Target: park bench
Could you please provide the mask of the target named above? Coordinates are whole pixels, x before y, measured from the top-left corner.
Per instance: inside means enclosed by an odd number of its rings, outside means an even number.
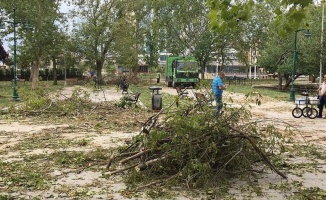
[[[181,86],[177,86],[176,89],[178,96],[183,97],[187,97],[189,93],[186,88]]]
[[[126,100],[130,102],[136,106],[137,103],[140,95],[142,93],[137,93],[139,92],[135,93],[134,95],[128,95],[126,99]]]

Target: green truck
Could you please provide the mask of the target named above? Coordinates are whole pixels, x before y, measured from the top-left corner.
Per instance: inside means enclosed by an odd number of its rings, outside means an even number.
[[[165,80],[168,87],[169,87],[186,86],[184,87],[192,86],[194,87],[199,81],[199,71],[198,64],[195,59],[194,57],[184,56],[176,56],[174,57],[167,57],[166,62],[166,68],[165,70],[166,78]]]

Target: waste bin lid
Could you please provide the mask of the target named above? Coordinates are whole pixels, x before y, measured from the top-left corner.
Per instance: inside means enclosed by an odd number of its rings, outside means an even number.
[[[162,90],[162,87],[156,86],[152,86],[148,88],[151,90]]]

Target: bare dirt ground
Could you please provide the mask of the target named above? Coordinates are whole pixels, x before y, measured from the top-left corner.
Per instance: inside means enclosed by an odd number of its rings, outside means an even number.
[[[292,109],[295,108],[295,104],[292,102],[278,101],[267,97],[262,97],[262,105],[256,105],[253,103],[251,103],[251,111],[254,119],[270,119],[276,121],[281,121],[290,124],[297,129],[300,134],[298,137],[302,137],[303,140],[309,141],[313,141],[317,142],[322,145],[326,145],[325,141],[326,133],[326,119],[320,118],[311,119],[306,117],[294,118],[292,115]],[[244,99],[244,95],[238,94],[232,94],[228,93],[226,98],[229,97],[233,98],[237,102],[241,102],[241,99]],[[317,110],[319,109],[315,107]],[[325,114],[322,115],[325,116]]]
[[[11,163],[17,161],[24,162],[25,155],[39,155],[43,154],[48,155],[56,151],[89,151],[100,147],[105,149],[115,147],[121,144],[126,140],[139,132],[133,131],[117,132],[109,130],[98,132],[93,124],[86,121],[73,125],[68,123],[62,122],[51,123],[51,120],[47,122],[37,122],[26,119],[0,120],[0,159],[1,163]],[[7,193],[10,183],[4,182],[5,178],[0,176],[0,197],[8,195],[13,199],[127,199],[146,199],[143,193],[138,194],[137,197],[131,197],[124,193],[125,186],[118,177],[106,179],[103,172],[105,167],[104,165],[97,171],[84,169],[83,171],[76,171],[73,169],[61,169],[51,170],[48,176],[55,177],[55,181],[50,183],[50,187],[45,190],[37,189],[21,191],[18,190]],[[269,120],[276,124],[288,124],[295,128],[298,132],[296,139],[303,142],[312,142],[322,148],[326,147],[326,119],[293,118],[291,112],[295,105],[290,102],[277,101],[263,96],[262,104],[258,106],[254,102],[250,104],[253,118],[258,120],[261,119]],[[273,173],[269,173],[257,180],[252,181],[263,187],[262,195],[252,194],[244,191],[248,184],[247,182],[236,181],[235,187],[230,190],[230,195],[227,199],[288,199],[286,187],[280,190],[280,185],[298,183],[303,188],[317,187],[322,190],[326,190],[326,173],[325,175],[326,165],[322,159],[315,168],[320,169],[317,171],[313,169],[298,176],[292,174],[288,175],[288,180],[285,180]],[[86,146],[63,145],[62,149],[52,149],[50,145],[40,148],[28,148],[28,141],[32,142],[34,137],[41,137],[45,140],[53,139],[57,142],[67,140],[87,142]],[[90,93],[90,98],[94,102],[118,101],[121,97],[121,92],[114,88],[97,91],[91,89],[81,88]],[[231,106],[240,106],[244,101],[245,97],[241,94],[226,92],[224,96],[225,102]],[[70,97],[75,88],[68,87],[61,92],[60,98]],[[197,199],[183,192],[176,192],[176,199]],[[175,89],[167,88],[163,88],[163,101],[165,93],[176,95]],[[306,159],[298,157],[288,157],[297,163],[308,162]],[[58,136],[49,135],[47,130],[57,130]],[[201,196],[198,199],[209,199],[209,197]],[[270,186],[277,185],[277,189]],[[190,90],[190,96],[194,94]],[[30,169],[32,172],[38,169]],[[229,101],[232,97],[233,102]]]

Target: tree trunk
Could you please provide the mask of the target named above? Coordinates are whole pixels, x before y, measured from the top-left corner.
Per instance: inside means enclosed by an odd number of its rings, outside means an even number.
[[[53,63],[53,85],[57,85],[58,84],[57,81],[57,69],[56,64],[57,66],[56,59],[54,58],[52,59]]]
[[[309,81],[311,81],[311,83],[315,83],[316,81],[316,79],[314,75],[312,74],[310,74],[309,77]]]
[[[283,90],[282,85],[282,76],[280,72],[278,72],[278,90]]]
[[[103,63],[105,63],[101,60],[97,60],[96,62],[97,72],[97,78],[100,80],[102,80],[102,73]]]
[[[35,64],[32,68],[32,75],[31,73],[32,81],[32,89],[36,89],[38,84],[39,70],[41,59],[39,55],[36,59],[36,63]]]
[[[288,89],[288,87],[292,82],[292,76],[288,76],[291,77],[287,79],[285,84],[283,88],[284,91],[287,87]],[[300,74],[296,74],[293,81],[295,81],[298,77],[302,75],[301,72]]]
[[[204,76],[206,71],[205,70],[205,65],[203,60],[198,59],[199,61],[199,65],[200,73],[201,77],[200,75],[201,79],[203,79],[204,81],[205,77]]]
[[[204,74],[205,74],[205,70],[202,69],[201,72],[201,79],[204,80],[205,79]]]
[[[289,78],[289,79],[286,80],[285,84],[282,89],[285,90],[287,88],[288,88],[292,81],[293,80]]]

